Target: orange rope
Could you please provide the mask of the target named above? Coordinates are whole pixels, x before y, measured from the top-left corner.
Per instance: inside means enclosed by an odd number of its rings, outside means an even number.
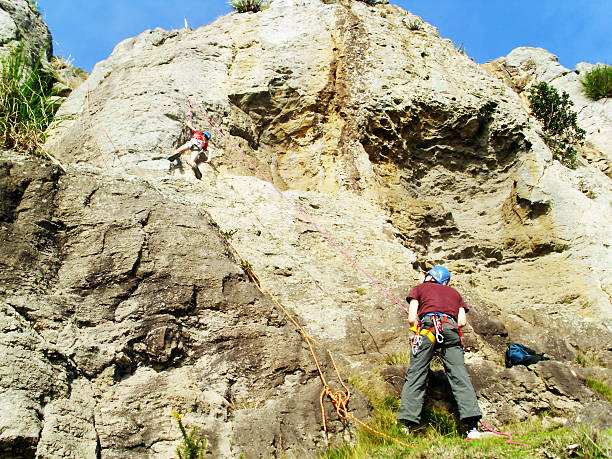
[[[228,244],[234,251],[241,261],[243,268],[256,287],[262,294],[266,294],[282,311],[297,329],[307,344],[312,357],[314,361],[323,386],[319,399],[322,418],[322,424],[324,432],[327,432],[327,423],[324,405],[325,395],[329,398],[334,407],[339,418],[343,420],[350,419],[371,432],[405,447],[412,448],[412,446],[377,430],[355,417],[349,410],[348,405],[351,395],[350,390],[344,382],[341,376],[331,352],[326,351],[336,374],[337,378],[344,390],[333,391],[325,378],[321,365],[315,353],[312,343],[320,345],[317,341],[308,335],[287,310],[261,282],[253,270],[251,265],[245,260],[235,246],[230,242],[229,237],[226,237]]]

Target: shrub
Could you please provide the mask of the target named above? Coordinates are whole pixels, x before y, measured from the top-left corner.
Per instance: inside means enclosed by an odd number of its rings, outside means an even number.
[[[533,114],[543,125],[543,138],[553,154],[554,158],[559,160],[569,168],[576,168],[576,157],[577,153],[575,148],[583,143],[585,131],[577,126],[577,114],[570,108],[574,103],[569,99],[569,95],[566,91],[560,96],[557,90],[545,82],[541,82],[531,89],[529,97]]]
[[[585,95],[595,101],[604,98],[612,98],[612,66],[604,65],[598,65],[590,71],[586,73],[584,77],[581,81]]]
[[[260,11],[269,4],[269,0],[231,0],[228,2],[232,8],[239,13],[250,12],[256,12]]]
[[[0,145],[7,148],[12,148],[27,152],[33,152],[39,149],[44,141],[44,132],[53,120],[57,105],[51,102],[53,94],[52,88],[53,76],[41,68],[40,57],[33,69],[29,69],[24,59],[22,42],[11,50],[9,54],[1,60],[0,79]]]

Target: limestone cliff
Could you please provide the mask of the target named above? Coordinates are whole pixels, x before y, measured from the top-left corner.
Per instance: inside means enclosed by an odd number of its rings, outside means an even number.
[[[336,419],[329,438],[320,433],[317,372],[298,333],[247,279],[222,237],[224,232],[275,295],[295,315],[308,333],[339,356],[344,373],[359,374],[380,366],[386,355],[407,351],[409,333],[405,314],[330,244],[253,170],[233,144],[391,294],[402,300],[427,263],[445,263],[471,308],[466,334],[467,360],[486,417],[498,421],[519,420],[552,408],[567,418],[597,397],[584,384],[585,377],[609,378],[612,361],[612,248],[611,178],[586,160],[574,172],[555,162],[514,89],[466,57],[428,23],[414,31],[414,16],[393,5],[370,6],[356,1],[278,0],[258,14],[230,14],[198,30],[148,31],[119,45],[68,98],[58,113],[67,120],[50,133],[46,147],[67,167],[65,175],[50,167],[36,169],[31,162],[14,155],[3,159],[2,252],[7,254],[2,273],[4,347],[14,377],[2,374],[0,444],[48,457],[61,453],[69,457],[171,457],[178,436],[168,415],[171,407],[180,408],[210,441],[215,457],[301,455],[347,438],[350,431]],[[203,180],[195,180],[189,167],[173,166],[166,159],[185,140],[190,100],[195,124],[213,133],[213,168],[202,164]],[[504,368],[500,362],[506,342],[520,341],[554,358],[531,368]],[[585,369],[575,363],[577,353],[592,355],[597,364]],[[365,417],[367,404],[356,395],[352,408]]]

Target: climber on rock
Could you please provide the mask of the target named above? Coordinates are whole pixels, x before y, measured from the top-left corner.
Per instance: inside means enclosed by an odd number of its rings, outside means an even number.
[[[478,422],[482,416],[474,390],[465,365],[462,337],[460,328],[467,324],[466,313],[468,309],[461,296],[455,289],[447,285],[450,279],[450,272],[442,266],[436,266],[427,272],[423,283],[414,287],[408,294],[409,312],[408,320],[415,334],[412,343],[410,366],[406,372],[398,418],[404,432],[408,433],[411,427],[418,425],[421,415],[429,366],[436,348],[441,348],[441,354],[444,366],[454,397],[457,403],[461,421],[467,425],[467,440],[482,438],[478,428]]]
[[[198,163],[203,162],[211,164],[212,152],[208,142],[211,137],[210,132],[206,131],[202,133],[200,130],[195,129],[190,122],[186,122],[186,125],[191,129],[192,133],[191,139],[175,150],[173,155],[168,158],[169,161],[173,161],[179,159],[182,154],[188,150],[192,151],[191,155],[187,162],[194,172],[197,179],[201,179],[202,175],[198,167]],[[202,161],[201,156],[202,153],[206,153],[206,159]]]

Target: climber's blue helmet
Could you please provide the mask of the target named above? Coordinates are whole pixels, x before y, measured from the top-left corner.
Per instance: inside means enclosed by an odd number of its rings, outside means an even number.
[[[208,141],[211,137],[211,136],[210,132],[206,131],[203,134],[203,135]]]
[[[437,283],[443,285],[447,285],[450,280],[450,273],[445,267],[441,266],[435,266],[427,272]]]

